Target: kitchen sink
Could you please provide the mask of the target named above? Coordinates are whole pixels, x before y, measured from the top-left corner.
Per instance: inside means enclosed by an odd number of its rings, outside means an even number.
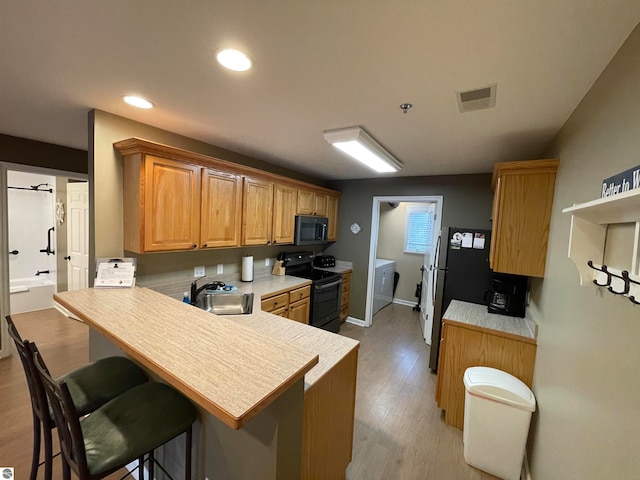
[[[229,315],[252,314],[254,293],[248,293],[242,294],[236,293],[206,293],[201,295],[196,304],[197,307],[209,312],[219,315]]]

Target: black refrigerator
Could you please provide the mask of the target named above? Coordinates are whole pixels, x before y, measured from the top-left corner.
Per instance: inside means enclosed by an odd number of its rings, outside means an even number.
[[[442,318],[451,301],[455,299],[472,303],[487,305],[486,292],[490,290],[493,273],[489,266],[489,257],[491,234],[491,230],[486,230],[452,227],[442,228],[436,251],[435,268],[437,274],[435,283],[434,304],[434,313],[429,366],[431,370],[437,371],[441,334]]]

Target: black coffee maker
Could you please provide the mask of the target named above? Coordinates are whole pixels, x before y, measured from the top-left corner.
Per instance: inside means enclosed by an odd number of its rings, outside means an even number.
[[[486,293],[485,299],[488,303],[488,312],[510,316],[521,317],[525,316],[526,301],[528,281],[528,277],[524,276],[498,273],[494,273],[492,280],[492,289]]]

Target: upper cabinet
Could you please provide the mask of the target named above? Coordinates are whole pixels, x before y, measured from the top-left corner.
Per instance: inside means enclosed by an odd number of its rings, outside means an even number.
[[[149,155],[139,155],[125,163],[124,202],[124,249],[136,252],[149,252],[192,249],[197,247],[200,234],[200,167]]]
[[[242,203],[242,176],[228,172],[202,168],[202,196],[200,217],[201,221],[200,245],[202,248],[231,247],[240,245]]]
[[[327,216],[327,200],[328,196],[326,193],[318,192],[309,189],[299,188],[298,191],[297,210],[297,214],[302,215],[306,215]]]
[[[138,253],[213,248],[226,248],[247,245],[292,244],[294,240],[295,215],[299,213],[329,216],[329,240],[335,240],[339,193],[282,176],[164,145],[135,138],[114,143],[124,158],[124,249]]]
[[[544,277],[549,229],[556,174],[559,161],[554,159],[529,161],[503,162],[495,164],[493,178],[494,196],[490,258],[490,266],[496,272],[537,277]]]

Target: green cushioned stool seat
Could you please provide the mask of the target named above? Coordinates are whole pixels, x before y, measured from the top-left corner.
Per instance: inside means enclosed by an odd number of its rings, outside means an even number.
[[[72,469],[80,480],[97,480],[105,477],[135,460],[139,459],[139,469],[142,474],[145,453],[149,455],[151,470],[150,474],[153,479],[153,450],[181,434],[186,433],[186,447],[185,478],[191,479],[191,459],[192,425],[197,418],[197,409],[187,398],[169,386],[161,383],[146,383],[134,387],[108,402],[85,417],[79,418],[71,397],[69,385],[52,379],[37,349],[30,344],[33,360],[53,411],[63,456],[63,480],[69,480]]]
[[[87,417],[80,420],[89,473],[94,475],[125,465],[158,447],[187,430],[197,418],[197,410],[189,400],[169,386],[159,383],[149,383],[135,387],[104,405]]]
[[[108,357],[89,364],[71,372],[57,379],[58,382],[66,382],[69,388],[70,393],[79,416],[92,412],[109,401],[136,386],[147,382],[148,378],[145,372],[131,361],[123,357]]]
[[[83,416],[89,413],[135,386],[148,382],[148,378],[144,371],[131,361],[123,357],[109,357],[87,365],[60,377],[59,381],[67,384],[78,415]],[[34,437],[30,480],[36,480],[38,472],[41,444],[44,443],[44,480],[52,480],[52,444],[51,431],[55,426],[51,409],[40,377],[33,361],[32,351],[37,349],[31,342],[22,339],[11,317],[7,315],[8,332],[14,342],[22,363],[30,393],[34,426]]]

